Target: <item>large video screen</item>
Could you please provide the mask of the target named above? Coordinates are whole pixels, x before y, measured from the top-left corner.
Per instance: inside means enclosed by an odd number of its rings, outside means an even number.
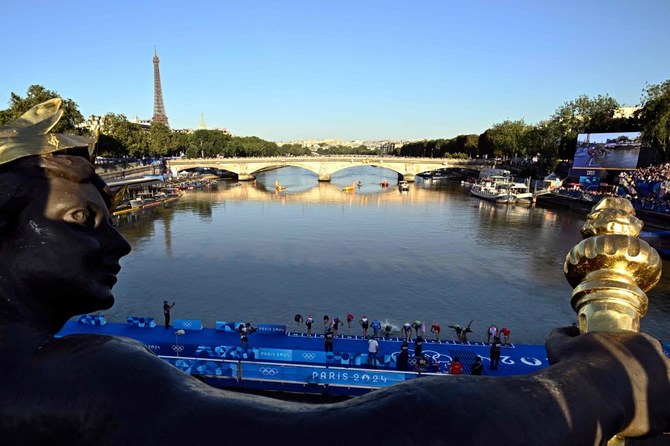
[[[616,133],[601,133],[579,134],[577,140],[576,152],[573,162],[573,169],[584,169],[595,170],[599,169],[614,170],[631,170],[637,168],[641,147],[641,136],[640,132],[620,132]]]

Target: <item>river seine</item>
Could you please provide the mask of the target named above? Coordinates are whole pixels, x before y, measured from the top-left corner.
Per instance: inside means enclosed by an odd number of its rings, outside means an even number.
[[[258,175],[256,183],[220,183],[218,190],[187,191],[171,209],[161,209],[150,215],[122,218],[118,227],[134,249],[124,260],[115,291],[116,305],[104,313],[108,321],[124,321],[127,316],[153,317],[162,324],[162,300],[175,301],[172,319],[200,319],[205,326],[214,326],[215,321],[247,321],[254,323],[284,323],[294,327],[293,314],[311,315],[319,328],[324,314],[344,320],[347,313],[390,322],[396,326],[418,319],[426,323],[439,322],[445,335],[454,336],[449,324],[465,325],[473,319],[471,340],[485,340],[486,328],[492,323],[510,328],[512,342],[542,343],[552,328],[571,324],[576,318],[570,305],[571,289],[561,269],[567,252],[581,240],[579,229],[585,217],[570,211],[520,205],[497,205],[469,196],[459,183],[436,187],[418,178],[407,193],[394,186],[397,179],[395,172],[373,167],[350,168],[333,176],[331,183],[318,183],[316,174],[289,167]],[[662,282],[649,293],[650,308],[642,323],[642,330],[667,342],[670,338],[670,267],[666,260]],[[349,192],[342,189],[360,181],[362,185]],[[393,185],[383,190],[380,184],[385,178]],[[275,182],[287,188],[281,192],[275,191]],[[356,322],[350,331],[361,332]]]

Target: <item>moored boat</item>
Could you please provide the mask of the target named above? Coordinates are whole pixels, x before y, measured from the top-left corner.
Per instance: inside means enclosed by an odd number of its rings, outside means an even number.
[[[514,202],[519,203],[519,202],[530,203],[534,202],[534,194],[530,191],[528,186],[524,183],[514,182],[510,187],[510,192],[514,197]]]
[[[532,203],[534,200],[534,195],[529,189],[528,184],[513,181],[510,177],[506,176],[493,175],[479,180],[470,187],[470,194],[479,198],[499,203],[504,203],[508,204],[515,203]]]
[[[157,192],[140,192],[133,198],[119,204],[111,214],[115,216],[121,215],[132,212],[169,204],[179,199],[182,193],[178,188],[166,188]]]
[[[473,196],[490,201],[498,203],[509,203],[514,201],[515,197],[510,190],[510,186],[514,183],[509,182],[509,177],[493,175],[495,176],[485,177],[470,187],[470,194]]]

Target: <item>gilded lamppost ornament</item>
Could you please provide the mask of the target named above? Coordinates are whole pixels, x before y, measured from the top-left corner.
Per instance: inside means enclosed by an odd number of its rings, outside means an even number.
[[[623,331],[640,331],[640,318],[646,314],[648,306],[647,292],[657,284],[660,279],[662,270],[662,262],[658,253],[645,241],[637,238],[644,223],[636,217],[634,208],[627,199],[616,197],[605,197],[594,206],[581,230],[584,239],[569,252],[564,263],[564,271],[567,279],[574,288],[572,295],[571,305],[578,315],[578,324],[581,332],[600,331],[618,332]]]

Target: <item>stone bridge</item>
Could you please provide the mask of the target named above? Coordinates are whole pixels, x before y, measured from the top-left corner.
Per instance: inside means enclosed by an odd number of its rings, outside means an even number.
[[[214,158],[176,159],[168,160],[167,164],[173,173],[199,167],[205,167],[226,170],[237,174],[240,181],[252,181],[257,173],[289,166],[302,168],[318,174],[318,181],[330,182],[332,174],[341,170],[357,166],[369,166],[386,168],[397,172],[400,178],[413,183],[416,174],[441,168],[466,168],[476,170],[480,170],[492,167],[492,162],[484,160],[470,160],[439,158],[419,158],[367,156],[348,155],[350,156],[296,157],[235,158]]]

